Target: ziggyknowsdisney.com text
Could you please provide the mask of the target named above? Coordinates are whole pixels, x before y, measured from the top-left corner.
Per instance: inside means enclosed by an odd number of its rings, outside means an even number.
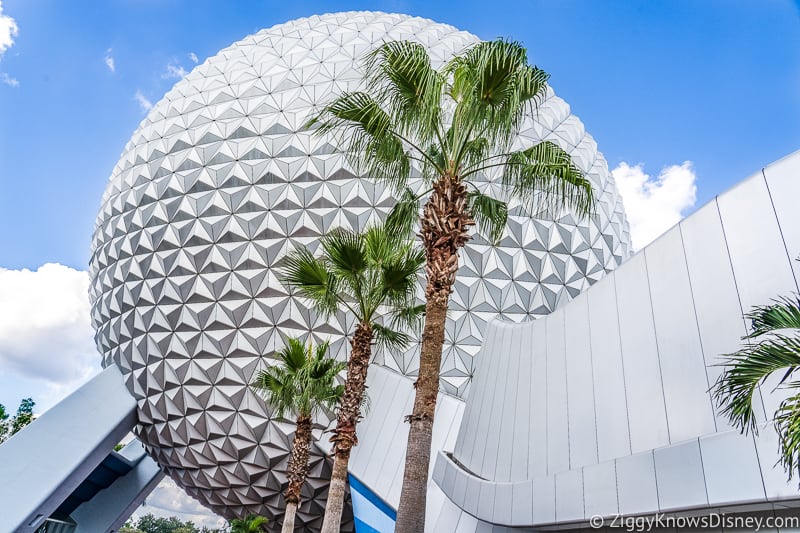
[[[661,514],[646,516],[630,516],[618,515],[604,516],[596,515],[590,518],[590,525],[593,529],[606,528],[616,528],[623,529],[628,532],[647,532],[663,528],[689,529],[738,528],[757,532],[764,529],[779,528],[800,528],[800,516],[757,516],[714,514],[699,516],[678,516]]]

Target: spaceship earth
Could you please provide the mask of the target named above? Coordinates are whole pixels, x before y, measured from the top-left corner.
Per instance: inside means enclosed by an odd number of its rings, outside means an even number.
[[[90,267],[92,319],[104,366],[118,365],[139,408],[137,435],[171,478],[202,503],[225,517],[264,513],[277,528],[284,503],[281,496],[293,430],[291,424],[273,418],[261,399],[246,386],[256,371],[271,361],[287,335],[331,341],[331,354],[345,359],[353,318],[343,313],[324,321],[302,300],[292,297],[276,278],[275,266],[286,253],[300,246],[316,250],[320,236],[336,226],[357,229],[383,218],[395,201],[391,190],[355,174],[333,137],[317,136],[302,127],[313,113],[343,91],[357,89],[362,82],[361,58],[372,48],[387,40],[409,39],[425,44],[437,66],[479,39],[450,26],[415,17],[371,12],[351,12],[308,17],[265,29],[220,51],[183,78],[155,105],[132,136],[110,177],[96,222]],[[526,121],[516,142],[523,147],[548,138],[567,150],[596,187],[597,204],[594,216],[580,221],[567,214],[551,220],[534,219],[511,203],[508,228],[495,246],[476,235],[463,252],[449,315],[442,369],[442,392],[465,396],[486,320],[499,315],[518,322],[546,314],[604,276],[630,254],[629,232],[621,200],[602,154],[567,104],[548,89],[547,97]],[[309,532],[320,528],[330,468],[322,451],[315,448],[297,522]],[[412,377],[418,369],[418,344],[401,353],[377,352],[375,362]],[[498,193],[498,176],[486,175],[479,187]],[[369,435],[361,435],[361,446],[369,446]]]

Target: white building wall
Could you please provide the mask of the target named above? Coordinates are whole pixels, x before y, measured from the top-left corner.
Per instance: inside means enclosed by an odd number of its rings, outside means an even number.
[[[797,290],[800,220],[795,200],[800,196],[800,151],[755,174],[694,213],[578,297],[547,316],[522,325],[495,320],[488,327],[466,404],[444,396],[439,405],[457,402],[450,412],[464,413],[460,421],[437,412],[438,439],[432,448],[439,451],[433,472],[428,525],[432,531],[504,531],[507,526],[585,525],[590,516],[684,511],[693,509],[772,510],[799,504],[800,492],[777,465],[778,443],[769,423],[762,425],[758,437],[739,435],[715,410],[709,389],[719,375],[720,355],[737,350],[747,326],[741,315],[753,306]],[[394,374],[387,379],[401,394],[389,400],[385,390],[370,396],[391,405],[391,421],[377,404],[372,415],[395,429],[410,405],[411,383]],[[395,471],[386,496],[394,507],[401,480],[395,461],[380,466]],[[383,471],[354,460],[364,483],[383,478]],[[376,443],[372,453],[381,455],[379,438],[370,425],[357,456]],[[758,411],[762,424],[781,400],[763,388],[765,410]],[[388,439],[396,447],[404,447],[408,428],[403,424]],[[390,457],[403,457],[393,448]]]

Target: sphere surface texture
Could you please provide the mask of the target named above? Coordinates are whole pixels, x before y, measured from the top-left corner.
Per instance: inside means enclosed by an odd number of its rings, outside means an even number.
[[[355,175],[333,137],[318,137],[302,127],[313,113],[343,91],[357,89],[362,82],[360,61],[366,52],[387,40],[410,39],[425,44],[438,66],[478,38],[449,26],[403,15],[355,12],[309,17],[263,30],[217,53],[177,83],[151,111],[133,135],[110,178],[96,223],[91,264],[92,318],[104,365],[117,364],[139,406],[138,434],[150,453],[181,486],[208,507],[228,517],[255,512],[269,516],[276,527],[284,504],[281,495],[293,426],[272,419],[262,400],[246,386],[256,371],[272,357],[287,335],[331,340],[331,354],[344,359],[354,319],[345,313],[324,321],[302,300],[291,297],[276,277],[274,265],[296,246],[317,250],[319,238],[333,227],[361,228],[386,216],[396,196],[382,185]],[[567,215],[554,221],[532,219],[512,203],[508,227],[496,247],[476,235],[464,250],[449,314],[442,370],[442,391],[458,396],[465,395],[486,320],[499,315],[517,321],[547,314],[617,266],[630,252],[627,224],[619,195],[602,156],[566,103],[550,90],[534,115],[527,118],[517,144],[526,145],[548,138],[568,150],[596,187],[596,214],[582,221]],[[316,449],[297,521],[309,531],[320,527],[330,465]],[[376,363],[413,377],[418,369],[418,345],[402,353],[376,353]],[[498,177],[489,175],[480,187],[498,192]],[[360,446],[370,446],[369,435],[360,435]]]

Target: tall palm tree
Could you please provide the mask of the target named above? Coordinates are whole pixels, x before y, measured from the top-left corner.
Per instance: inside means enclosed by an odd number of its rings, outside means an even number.
[[[307,125],[318,126],[318,134],[337,131],[353,165],[361,172],[387,182],[397,191],[400,199],[387,220],[390,227],[408,231],[418,219],[426,260],[426,307],[415,401],[412,414],[407,417],[410,424],[405,469],[396,529],[397,533],[423,532],[431,440],[448,303],[458,267],[459,250],[470,240],[470,227],[477,223],[478,229],[497,242],[506,224],[508,209],[504,199],[515,198],[533,215],[554,215],[567,208],[582,216],[590,213],[593,203],[592,185],[564,150],[548,140],[523,149],[515,144],[523,118],[545,97],[548,73],[528,64],[526,50],[517,42],[498,40],[476,44],[435,70],[424,46],[408,41],[387,42],[366,56],[366,90],[344,93],[326,106]],[[504,198],[489,197],[478,185],[486,174],[500,173]],[[417,195],[407,187],[413,165],[420,173],[429,190]]]
[[[753,405],[753,397],[759,385],[776,372],[783,373],[776,388],[786,390],[789,396],[781,402],[774,414],[773,422],[779,437],[781,461],[790,478],[796,472],[800,473],[800,391],[800,380],[793,377],[800,367],[800,337],[796,331],[790,333],[782,330],[791,329],[800,330],[800,298],[779,298],[772,305],[756,307],[745,316],[752,323],[752,332],[744,337],[745,345],[741,350],[727,356],[723,365],[724,369],[713,387],[713,395],[722,414],[728,417],[732,424],[743,432],[758,432]]]
[[[288,338],[286,345],[278,354],[279,363],[259,372],[251,384],[254,389],[262,394],[277,416],[282,418],[291,413],[296,414],[296,429],[287,471],[288,485],[284,495],[286,502],[286,510],[281,533],[293,533],[297,508],[301,500],[301,490],[308,472],[309,452],[312,441],[312,416],[321,409],[333,410],[343,391],[343,386],[336,383],[336,377],[344,368],[345,364],[326,357],[328,342],[322,343],[314,349],[310,343],[307,348],[297,338]]]
[[[230,521],[230,533],[261,533],[265,531],[264,527],[269,519],[262,516],[250,514],[244,519],[234,519]]]
[[[414,326],[424,309],[424,305],[415,305],[417,275],[424,262],[424,255],[407,237],[389,234],[383,226],[372,226],[361,233],[340,229],[332,231],[321,240],[322,255],[317,259],[306,247],[299,249],[288,255],[279,275],[283,282],[296,290],[299,295],[309,300],[321,314],[329,316],[341,309],[348,311],[355,317],[356,325],[352,338],[344,391],[339,407],[336,428],[331,439],[334,444],[334,464],[322,529],[322,533],[339,533],[347,480],[347,469],[352,448],[357,442],[356,427],[364,397],[368,367],[371,359],[373,341],[388,349],[405,347],[410,340],[409,335],[401,330]]]

